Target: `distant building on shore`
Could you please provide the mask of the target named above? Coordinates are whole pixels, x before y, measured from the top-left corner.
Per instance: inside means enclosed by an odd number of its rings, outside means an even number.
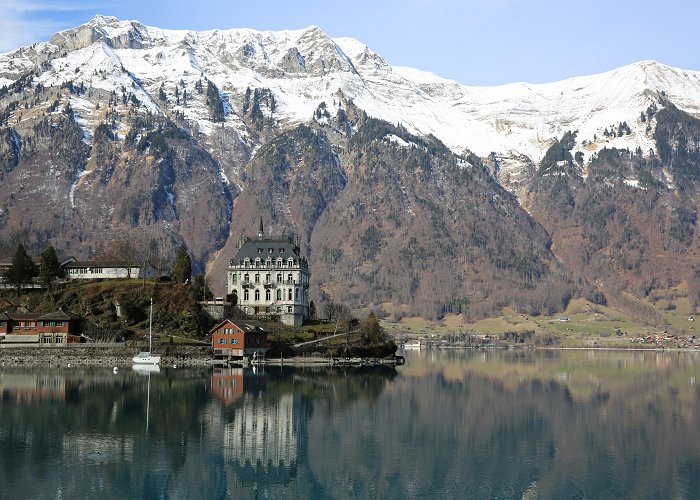
[[[248,315],[261,318],[279,317],[282,323],[299,327],[309,315],[309,295],[310,273],[307,259],[301,255],[299,241],[287,236],[265,237],[261,218],[257,239],[241,236],[237,255],[230,260],[227,279],[227,292],[232,298],[232,302]]]
[[[49,313],[32,313],[10,312],[0,313],[0,342],[8,344],[15,343],[65,344],[72,343],[78,343],[82,341],[80,319],[77,315],[59,309],[58,311]]]
[[[69,279],[108,279],[131,278],[144,278],[144,271],[147,278],[152,278],[154,273],[150,266],[146,266],[145,272],[142,266],[134,262],[114,261],[74,261],[63,266],[65,273],[65,277]]]

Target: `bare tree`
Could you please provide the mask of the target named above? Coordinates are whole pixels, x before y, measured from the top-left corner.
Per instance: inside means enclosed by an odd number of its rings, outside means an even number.
[[[337,308],[336,304],[332,301],[328,301],[323,304],[322,312],[323,310],[323,317],[326,317],[327,322],[331,322],[336,316]]]

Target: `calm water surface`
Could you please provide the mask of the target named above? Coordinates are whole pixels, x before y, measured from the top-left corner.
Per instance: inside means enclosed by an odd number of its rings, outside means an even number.
[[[395,369],[285,369],[196,371],[166,370],[148,375],[129,370],[23,369],[0,368],[0,498],[361,498],[679,498],[700,498],[700,353],[658,353],[565,351],[543,352],[509,351],[487,352],[431,351],[407,354],[407,365]]]

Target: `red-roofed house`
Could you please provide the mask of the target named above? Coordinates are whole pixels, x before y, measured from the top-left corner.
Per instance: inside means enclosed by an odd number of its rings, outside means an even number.
[[[251,356],[256,353],[259,355],[263,354],[267,351],[268,347],[267,337],[270,332],[255,322],[244,320],[233,322],[232,320],[226,319],[213,327],[209,332],[212,336],[212,346],[215,357],[236,357]]]
[[[82,341],[80,333],[80,317],[60,309],[51,313],[10,313],[6,312],[0,315],[0,340],[6,343],[30,343],[57,344],[78,343]]]
[[[10,326],[11,318],[5,313],[0,313],[0,336],[3,336],[10,332]]]

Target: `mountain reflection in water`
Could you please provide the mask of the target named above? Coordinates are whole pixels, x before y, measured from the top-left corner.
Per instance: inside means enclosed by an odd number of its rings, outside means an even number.
[[[698,353],[593,352],[589,351],[427,351],[407,354],[407,365],[397,368],[269,368],[162,371],[149,377],[125,370],[116,374],[106,370],[0,369],[0,478],[6,498],[106,497],[231,498],[237,497],[398,498],[421,496],[449,498],[695,498],[700,495],[700,405]]]

